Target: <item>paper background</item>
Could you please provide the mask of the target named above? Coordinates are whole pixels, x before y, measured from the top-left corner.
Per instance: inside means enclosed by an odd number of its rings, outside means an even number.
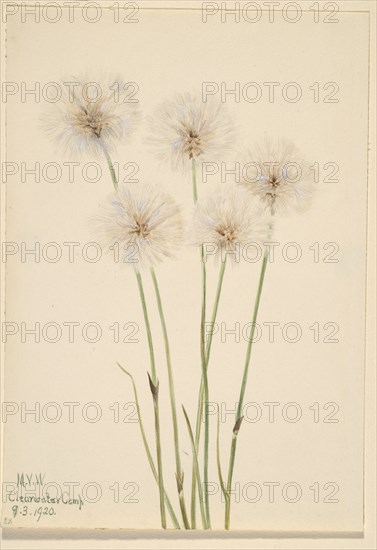
[[[269,134],[290,137],[316,162],[336,161],[342,169],[339,184],[319,184],[315,205],[306,215],[280,220],[277,241],[300,243],[307,258],[295,265],[280,261],[269,267],[259,322],[275,320],[282,323],[294,321],[308,327],[315,322],[337,321],[341,327],[341,343],[331,346],[311,343],[308,328],[300,344],[256,344],[247,401],[297,402],[307,409],[314,401],[340,403],[340,424],[314,424],[309,414],[297,424],[264,421],[244,424],[237,457],[237,478],[240,482],[295,481],[304,486],[336,480],[341,488],[342,501],[334,506],[311,503],[309,498],[290,506],[285,502],[270,504],[265,498],[256,505],[245,502],[233,506],[233,528],[272,531],[361,531],[363,523],[363,423],[367,146],[368,19],[361,14],[342,14],[341,24],[319,27],[302,23],[291,25],[274,23],[274,33],[280,38],[278,59],[274,42],[264,40],[270,29],[269,23],[254,26],[207,23],[207,33],[196,13],[150,12],[140,14],[140,23],[126,28],[98,24],[89,33],[87,25],[38,25],[38,40],[35,25],[9,24],[7,81],[55,81],[88,68],[118,72],[140,84],[140,100],[144,114],[151,113],[160,100],[182,90],[200,89],[202,81],[234,82],[299,81],[307,96],[297,104],[264,100],[256,104],[227,102],[241,128],[240,147],[256,142],[267,128]],[[114,365],[117,359],[133,369],[141,391],[146,426],[151,425],[149,395],[145,382],[146,344],[142,327],[140,345],[111,344],[110,334],[94,347],[82,341],[73,344],[21,344],[14,338],[6,349],[5,401],[101,403],[105,414],[99,423],[22,424],[16,416],[5,425],[4,479],[13,480],[17,471],[44,471],[52,481],[95,481],[105,488],[103,498],[89,510],[65,516],[62,509],[51,526],[149,528],[158,526],[158,504],[156,488],[146,462],[136,424],[112,423],[109,404],[134,401],[128,381]],[[96,319],[106,328],[115,321],[134,321],[143,326],[133,274],[103,261],[98,264],[21,264],[17,261],[7,263],[7,320],[34,322],[77,320],[83,323]],[[105,173],[98,185],[80,182],[52,184],[15,181],[7,187],[7,241],[91,241],[88,220],[111,187]],[[199,377],[198,350],[193,346],[197,333],[199,274],[195,252],[186,250],[177,262],[162,266],[159,275],[171,336],[178,394],[189,411],[194,411]],[[46,105],[15,101],[8,104],[7,160],[30,163],[67,160],[54,151],[39,126],[39,118]],[[211,370],[212,394],[232,408],[237,397],[245,345],[220,344],[215,338]],[[119,160],[139,162],[141,169],[140,177],[163,182],[180,202],[190,204],[190,180],[157,163],[141,141],[147,130],[142,125],[134,142],[119,150]],[[248,289],[256,286],[257,269],[249,265],[228,271],[219,318],[233,326],[235,321],[249,322],[252,298]],[[315,81],[340,83],[340,104],[314,104],[308,89]],[[339,264],[314,264],[307,248],[314,242],[324,243],[337,242],[342,253]],[[115,481],[137,483],[140,487],[140,504],[114,504],[108,487]],[[227,457],[232,419],[222,426],[223,462]],[[163,351],[156,340],[161,387],[166,386]],[[220,497],[213,497],[213,516],[222,520]],[[182,449],[190,453],[189,442],[181,421]],[[158,331],[158,317],[153,315],[152,322]],[[162,414],[169,419],[168,401]],[[189,458],[183,468],[190,472]],[[218,481],[213,462],[213,478]]]

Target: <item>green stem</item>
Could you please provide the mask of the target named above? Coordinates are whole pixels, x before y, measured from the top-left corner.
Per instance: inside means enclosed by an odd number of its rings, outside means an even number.
[[[160,432],[159,400],[158,399],[158,384],[152,390],[154,410],[156,441],[157,462],[158,466],[159,493],[160,495],[160,508],[161,524],[163,529],[166,529],[166,525],[165,504],[164,496],[165,492],[163,480],[162,461],[161,437]]]
[[[228,499],[226,499],[225,508],[225,529],[230,529],[230,514],[231,502],[230,495],[235,459],[237,444],[238,433],[242,420],[242,411],[250,364],[253,340],[259,307],[268,259],[268,248],[266,248],[264,254],[259,280],[256,298],[254,308],[250,336],[248,343],[242,380],[236,415],[236,422],[233,431],[228,472],[227,489]]]
[[[162,458],[161,441],[160,426],[159,409],[158,392],[159,386],[156,373],[154,353],[152,337],[142,280],[140,273],[137,270],[136,275],[138,284],[145,322],[147,333],[150,357],[151,372],[150,385],[152,393],[154,408],[156,443],[158,479],[161,523],[163,528],[166,529],[165,494],[163,479]],[[115,191],[118,192],[119,187],[116,175],[112,161],[107,151],[103,150],[107,161]]]
[[[156,447],[159,485],[160,507],[161,523],[163,528],[166,529],[166,520],[164,494],[165,493],[163,479],[162,458],[159,411],[159,400],[158,402],[159,384],[157,378],[155,363],[152,337],[148,313],[143,286],[142,280],[140,272],[136,271],[136,276],[138,284],[145,322],[147,333],[150,356],[151,373],[150,382],[150,386],[152,394],[154,407],[155,428],[156,440]]]
[[[221,490],[226,502],[229,497],[228,493],[227,493],[225,484],[224,479],[222,473],[221,463],[220,456],[220,411],[218,406],[217,417],[217,437],[216,452],[217,464],[218,474],[220,485]]]
[[[188,416],[184,407],[182,406],[183,411],[186,421],[188,429],[190,439],[192,447],[193,456],[196,473],[196,477],[198,488],[200,507],[202,520],[202,524],[204,529],[208,529],[208,525],[206,520],[206,516],[203,503],[204,501],[200,476],[200,472],[197,454],[191,424],[189,420]]]
[[[226,265],[226,257],[221,263],[218,282],[213,310],[211,320],[210,327],[211,325],[211,330],[209,334],[207,343],[206,348],[206,365],[208,370],[208,365],[209,361],[213,335],[213,330],[216,320],[221,293],[224,276]]]
[[[207,528],[211,528],[210,512],[208,486],[208,473],[209,451],[209,389],[207,371],[205,347],[205,312],[202,307],[201,326],[201,355],[202,375],[205,404],[205,430],[204,453],[204,494],[206,513]],[[206,284],[205,271],[203,273],[203,306],[205,309]],[[202,255],[201,259],[203,268],[205,270],[204,254],[203,245],[202,248]],[[199,441],[198,446],[199,448]]]
[[[145,296],[142,280],[140,272],[136,271],[136,276],[138,284],[141,301],[146,328],[149,348],[150,360],[152,379],[153,384],[156,385],[157,383],[157,377],[155,363],[153,343],[150,324]]]
[[[201,250],[202,282],[202,304],[201,311],[200,334],[200,344],[201,362],[202,374],[205,370],[206,363],[205,354],[205,330],[206,308],[206,266],[204,260],[204,248],[202,245]],[[197,479],[196,481],[197,471],[193,456],[192,474],[191,497],[191,523],[192,529],[196,529],[196,495]],[[196,163],[194,157],[192,160],[192,175],[193,195],[194,203],[196,204],[198,200],[197,184]],[[207,518],[207,524],[209,521],[209,505],[208,498],[206,502]],[[199,453],[199,444],[196,447],[196,452]],[[208,476],[208,469],[207,471],[207,478]]]
[[[201,380],[201,394],[203,394],[203,373],[206,369],[205,350],[205,328],[206,306],[206,267],[203,260],[204,256],[204,249],[202,245],[201,250],[202,280],[202,306],[201,311],[200,334],[200,342],[201,364],[202,375]],[[196,475],[197,469],[193,457],[192,474],[191,499],[191,521],[192,529],[196,528]],[[195,436],[195,442],[196,452],[199,452],[199,441]],[[202,400],[203,402],[203,395]],[[196,433],[197,435],[197,428]]]
[[[116,192],[119,190],[119,187],[116,174],[115,171],[112,161],[107,151],[105,150],[104,149],[104,154],[106,158],[110,172],[114,188]]]
[[[141,411],[139,403],[138,394],[135,382],[133,376],[127,371],[118,363],[117,363],[119,367],[126,375],[130,377],[132,383],[134,394],[138,417],[138,421],[140,430],[148,461],[153,475],[157,485],[159,485],[158,476],[147,439],[142,418]],[[164,496],[167,508],[175,528],[180,530],[180,526],[177,518],[175,514],[170,500],[165,490],[164,492]]]
[[[183,522],[186,529],[190,528],[189,520],[188,520],[185,502],[183,486],[183,479],[184,477],[182,469],[180,456],[179,435],[178,425],[176,404],[174,382],[169,341],[166,323],[162,305],[161,297],[155,270],[151,267],[151,274],[155,290],[157,303],[161,322],[164,340],[168,374],[170,398],[173,427],[175,452],[176,470],[176,475],[179,498]]]
[[[202,372],[202,376],[199,394],[198,403],[196,424],[195,439],[196,448],[199,449],[201,431],[201,427],[203,415],[203,400],[208,404],[208,399],[205,395],[205,379],[207,377],[213,334],[213,328],[216,321],[222,288],[226,265],[226,258],[221,264],[213,309],[211,320],[211,328],[205,350],[205,368]],[[205,419],[205,427],[208,423],[208,409],[207,411],[207,419]],[[208,434],[207,432],[207,445],[208,443]]]

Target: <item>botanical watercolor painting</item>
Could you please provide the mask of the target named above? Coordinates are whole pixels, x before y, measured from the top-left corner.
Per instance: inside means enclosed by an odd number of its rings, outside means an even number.
[[[263,289],[268,259],[269,243],[273,235],[275,219],[285,210],[293,215],[309,206],[314,189],[308,164],[292,141],[271,139],[250,154],[247,166],[256,172],[237,185],[221,185],[207,198],[200,197],[202,184],[198,180],[197,167],[206,159],[221,158],[224,149],[231,147],[236,139],[231,119],[223,104],[202,100],[199,95],[184,93],[171,100],[167,100],[150,119],[150,143],[160,157],[169,162],[172,169],[191,172],[194,210],[191,220],[183,220],[180,206],[157,186],[146,183],[120,185],[113,165],[118,141],[130,139],[139,114],[137,105],[127,103],[121,92],[114,100],[113,90],[127,90],[126,84],[116,79],[99,88],[108,91],[100,100],[90,96],[90,83],[99,80],[93,77],[88,80],[81,80],[72,97],[67,99],[45,122],[47,131],[65,150],[70,149],[106,159],[113,190],[95,221],[99,241],[110,250],[117,246],[124,264],[128,264],[136,277],[148,340],[150,363],[148,378],[154,412],[154,447],[146,437],[142,421],[142,410],[138,398],[138,390],[131,372],[118,363],[118,367],[128,376],[133,387],[138,410],[139,424],[147,458],[158,488],[161,528],[168,528],[167,517],[174,528],[197,529],[197,508],[202,529],[212,529],[208,490],[209,484],[209,453],[216,453],[219,482],[225,499],[224,528],[230,529],[232,479],[236,461],[237,442],[243,419],[242,412],[250,368],[254,335]],[[216,322],[227,262],[234,261],[251,246],[264,248],[251,319],[251,331],[245,351],[244,371],[239,384],[239,399],[230,440],[229,464],[220,464],[219,450],[220,428],[218,423],[216,446],[209,447],[209,404],[211,390],[208,375],[213,329],[206,340],[205,326],[208,320],[213,327]],[[196,417],[190,418],[175,390],[174,379],[176,375],[172,362],[167,325],[157,274],[159,264],[178,254],[180,246],[197,246],[202,275],[201,313],[198,317],[198,342],[201,359],[201,376]],[[150,306],[145,296],[143,279],[147,276],[151,276],[163,334],[169,383],[169,393],[174,439],[175,472],[180,512],[175,510],[164,486],[164,471],[163,456],[166,452],[161,443],[161,429],[167,421],[160,416],[159,379],[155,361],[154,340],[148,313]],[[185,421],[192,448],[192,480],[185,479],[181,464],[182,415]],[[212,255],[218,262],[219,277],[214,305],[207,303],[206,263]]]
[[[272,44],[253,61],[256,77],[242,86],[238,80],[246,69],[248,32],[220,21],[211,31],[218,44],[225,28],[240,40],[238,70],[224,43],[216,60],[207,48],[200,62],[197,50],[188,53],[193,73],[185,69],[182,55],[190,41],[190,27],[179,11],[144,12],[127,37],[118,30],[113,34],[118,44],[139,44],[128,63],[114,55],[106,70],[104,49],[93,45],[100,60],[92,60],[90,71],[79,55],[73,69],[51,60],[46,65],[55,74],[39,88],[41,101],[20,101],[26,125],[34,136],[22,167],[22,145],[17,149],[11,141],[6,175],[25,182],[10,189],[7,206],[9,229],[2,255],[8,277],[13,276],[3,341],[8,357],[5,437],[11,451],[3,464],[6,482],[2,521],[9,527],[73,527],[218,531],[361,532],[363,517],[362,461],[364,262],[366,203],[365,161],[346,170],[350,147],[358,159],[363,159],[365,109],[347,148],[340,143],[345,127],[343,104],[355,115],[354,98],[347,90],[365,56],[337,65],[337,52],[324,63],[340,72],[318,84],[323,58],[319,52],[314,77],[295,59],[302,82],[290,80],[277,100],[278,77],[272,82],[275,54]],[[295,24],[284,51],[295,51],[295,36],[308,37],[306,29]],[[9,86],[9,120],[16,116],[17,88]],[[30,161],[42,168],[41,177],[29,184]],[[175,17],[179,39],[168,38],[169,17]],[[150,65],[146,66],[140,39],[147,36]],[[51,260],[50,253],[69,249],[69,259]],[[20,456],[25,441],[30,450],[30,462],[10,457]],[[347,18],[343,32],[338,26],[339,40],[351,32],[352,20]],[[203,24],[194,10],[186,15],[194,26]],[[258,45],[270,22],[266,21],[252,44]],[[357,172],[360,190],[356,201],[353,183]],[[166,55],[164,71],[155,64],[162,54]],[[292,101],[292,92],[300,89],[305,98]],[[50,170],[67,170],[53,182]],[[104,24],[103,37],[112,37],[112,27]],[[31,43],[34,31],[24,34],[25,45]],[[21,285],[20,299],[14,299],[17,283]],[[333,38],[325,30],[324,48]],[[71,48],[83,38],[74,33]],[[58,420],[49,418],[51,408],[57,411]],[[181,56],[176,60],[169,39]],[[346,66],[351,71],[340,86]],[[88,179],[94,168],[99,178]],[[60,490],[67,484],[78,491]],[[199,38],[208,47],[205,32]]]

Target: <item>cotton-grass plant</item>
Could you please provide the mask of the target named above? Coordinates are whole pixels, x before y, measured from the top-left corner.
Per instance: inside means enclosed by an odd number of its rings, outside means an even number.
[[[254,202],[256,198],[260,205],[273,219],[280,214],[305,211],[310,205],[314,190],[313,182],[310,178],[309,166],[293,143],[288,140],[276,140],[266,139],[263,147],[256,147],[254,152],[249,159],[257,168],[257,176],[252,178],[248,177],[242,181],[241,186],[249,193],[249,201]],[[227,480],[223,479],[220,462],[219,439],[219,423],[217,438],[217,460],[220,483],[225,499],[225,529],[230,529],[231,492],[238,436],[242,421],[242,411],[248,379],[254,335],[269,254],[269,247],[265,246],[255,301],[252,316],[251,332],[248,341],[244,366],[231,444]],[[273,227],[270,221],[268,240],[271,236]]]
[[[192,447],[191,512],[190,523],[186,508],[184,492],[184,477],[181,463],[178,420],[172,363],[167,327],[155,268],[163,261],[174,258],[182,244],[183,226],[180,207],[158,185],[131,183],[119,186],[111,158],[117,147],[131,136],[140,117],[137,103],[128,100],[127,88],[119,78],[105,81],[96,86],[88,79],[82,78],[43,119],[46,130],[63,149],[65,153],[94,156],[102,155],[106,158],[115,192],[106,199],[95,220],[99,238],[104,247],[113,251],[116,245],[122,263],[131,267],[136,276],[147,334],[150,361],[149,384],[153,400],[157,467],[154,460],[144,428],[136,385],[133,376],[118,363],[121,370],[131,379],[139,418],[139,426],[148,461],[159,490],[161,526],[167,528],[165,506],[175,528],[180,530],[180,525],[164,486],[159,400],[159,386],[151,327],[142,276],[146,271],[151,273],[164,340],[173,430],[177,488],[183,524],[186,529],[196,529],[196,500],[198,491],[202,524],[205,529],[211,528],[208,488],[209,446],[209,394],[208,373],[213,331],[217,316],[227,261],[238,264],[241,248],[269,242],[273,227],[272,220],[282,213],[303,210],[309,206],[313,193],[308,166],[293,143],[287,140],[266,140],[262,147],[256,147],[248,159],[252,167],[238,186],[217,184],[207,196],[199,198],[197,183],[197,166],[206,161],[223,160],[226,153],[232,148],[235,135],[233,120],[223,104],[212,98],[205,102],[193,94],[182,94],[162,104],[149,120],[150,134],[148,141],[159,158],[168,160],[173,170],[191,171],[194,205],[194,212],[189,229],[191,244],[200,248],[202,287],[200,330],[201,381],[194,434],[187,412],[183,410]],[[218,473],[225,500],[225,528],[230,529],[230,499],[238,436],[242,421],[242,410],[248,379],[253,339],[268,259],[269,247],[265,246],[252,318],[251,333],[248,342],[231,444],[227,480],[223,476],[220,461],[220,430],[218,421],[216,453]],[[204,329],[207,315],[207,259],[212,256],[220,264],[218,280],[211,316],[211,330],[206,342]],[[204,416],[203,485],[202,487],[199,453],[203,412]]]
[[[204,253],[204,262],[212,255],[220,261],[220,267],[217,286],[210,324],[211,329],[205,347],[205,359],[202,365],[202,381],[199,394],[196,427],[196,445],[199,446],[204,403],[204,497],[206,504],[206,523],[210,526],[210,520],[208,486],[209,438],[209,413],[208,409],[209,397],[208,371],[214,326],[216,321],[227,260],[228,256],[235,265],[240,261],[240,253],[243,246],[259,246],[266,241],[269,229],[271,223],[268,216],[259,208],[255,207],[247,192],[239,186],[218,184],[207,196],[204,200],[199,200],[195,208],[192,225],[193,243],[201,247]]]
[[[166,528],[165,503],[175,528],[180,527],[172,506],[164,488],[163,475],[158,394],[159,386],[156,369],[152,335],[142,279],[141,270],[149,267],[154,285],[164,336],[171,394],[174,404],[171,408],[175,410],[175,401],[168,336],[154,264],[172,255],[172,250],[178,246],[181,235],[181,226],[179,210],[171,198],[148,186],[133,187],[132,189],[120,188],[110,155],[116,151],[116,146],[128,139],[133,132],[140,116],[137,104],[128,101],[127,86],[120,79],[98,82],[82,77],[66,94],[44,117],[42,122],[48,134],[62,148],[64,153],[74,155],[104,155],[107,161],[115,192],[109,200],[99,216],[97,222],[101,238],[106,242],[117,240],[123,245],[123,260],[127,254],[127,247],[133,246],[136,262],[134,269],[138,284],[148,338],[151,372],[148,376],[154,404],[157,463],[156,469],[145,434],[142,422],[139,423],[149,463],[159,488],[161,521],[162,527]],[[177,480],[178,490],[183,481],[183,473],[177,468]],[[137,403],[136,385],[131,375],[119,365],[122,370],[131,377]],[[179,495],[182,508],[184,499],[182,489]],[[179,446],[175,429],[175,446]]]
[[[165,502],[175,528],[180,528],[178,521],[164,487],[163,476],[161,437],[159,407],[159,384],[156,370],[153,340],[141,271],[150,268],[164,339],[173,427],[176,468],[176,482],[183,523],[186,529],[190,528],[185,502],[183,483],[184,476],[181,465],[178,420],[173,372],[168,333],[157,277],[154,266],[165,258],[171,257],[180,244],[182,236],[182,224],[180,210],[171,197],[159,190],[157,186],[135,184],[119,187],[114,173],[112,173],[114,185],[116,192],[108,200],[108,205],[97,220],[102,220],[101,236],[107,238],[107,246],[121,246],[123,259],[128,264],[130,248],[136,275],[147,333],[151,368],[149,382],[154,404],[157,462],[157,472],[156,472],[142,425],[140,427],[145,448],[152,472],[159,486],[161,525],[166,528]],[[119,365],[126,374],[131,377],[135,394],[135,400],[137,399],[135,382],[129,372]]]
[[[129,183],[120,186],[118,191],[110,195],[102,207],[96,221],[101,242],[106,250],[114,250],[115,242],[119,252],[120,263],[134,268],[138,272],[153,268],[167,258],[174,258],[182,243],[182,237],[183,225],[180,208],[169,194],[162,192],[159,186],[148,183]]]
[[[293,211],[305,211],[310,205],[314,189],[310,174],[309,164],[302,156],[300,152],[292,141],[285,139],[275,141],[270,138],[265,138],[263,145],[254,147],[253,152],[249,152],[247,161],[251,165],[244,175],[242,183],[245,187],[271,214],[280,213],[288,214]]]
[[[225,154],[232,149],[236,133],[234,122],[225,105],[211,96],[206,102],[197,94],[183,93],[163,102],[156,110],[154,116],[148,118],[149,128],[148,142],[158,159],[169,162],[172,169],[184,172],[191,171],[193,198],[195,204],[198,200],[197,173],[197,167],[206,161],[223,160]],[[206,365],[205,353],[205,337],[207,278],[203,247],[201,247],[202,297],[200,329],[200,352],[203,373]],[[196,493],[197,477],[196,458],[195,453],[199,451],[200,431],[200,425],[196,424],[195,447],[193,454],[191,498],[191,527],[196,529]],[[206,520],[202,522],[207,528],[211,527],[209,512],[209,503],[207,498],[206,505]],[[201,393],[203,393],[203,379]]]
[[[224,104],[210,97],[205,103],[198,94],[185,93],[178,94],[173,98],[162,103],[156,110],[153,116],[148,118],[150,135],[147,141],[153,148],[158,158],[170,162],[173,169],[184,170],[191,167],[192,161],[221,160],[223,156],[232,146],[234,138],[234,127],[232,119]]]
[[[271,218],[255,201],[251,200],[248,192],[240,186],[220,183],[208,190],[204,199],[199,201],[194,211],[192,226],[193,243],[197,245],[205,245],[205,252],[218,258],[224,264],[228,257],[234,262],[239,262],[239,251],[243,247],[253,243],[257,244],[264,243],[266,239]]]
[[[161,521],[163,528],[166,528],[165,507],[166,502],[175,527],[178,523],[164,489],[159,404],[159,389],[152,334],[141,272],[150,270],[155,290],[164,337],[172,411],[176,454],[179,458],[176,473],[177,484],[184,525],[189,528],[184,501],[183,484],[183,473],[181,467],[175,393],[168,335],[156,273],[154,267],[167,258],[172,258],[182,244],[182,222],[180,208],[168,194],[161,192],[160,187],[149,184],[130,183],[126,186],[122,185],[116,192],[109,196],[96,221],[101,242],[107,250],[113,250],[117,245],[123,265],[132,266],[136,274],[147,332],[151,370],[149,381],[154,404],[157,460],[157,480],[159,484]],[[150,454],[148,443],[145,449],[149,458]],[[144,444],[146,446],[146,439],[142,432]],[[124,372],[129,373],[121,367]]]
[[[42,124],[47,132],[65,154],[72,156],[105,157],[109,166],[114,186],[117,185],[114,169],[111,160],[111,155],[116,152],[117,146],[126,141],[131,137],[140,119],[140,113],[137,100],[130,97],[128,86],[121,78],[106,78],[98,79],[82,76],[78,78],[71,78],[66,81],[62,82],[62,96],[43,117]]]

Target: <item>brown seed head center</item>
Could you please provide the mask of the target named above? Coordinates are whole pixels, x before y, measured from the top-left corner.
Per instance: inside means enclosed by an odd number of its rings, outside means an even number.
[[[200,156],[203,153],[201,139],[198,133],[190,129],[186,138],[184,148],[190,159]]]
[[[150,229],[147,223],[141,222],[136,221],[135,226],[133,232],[137,235],[142,238],[146,238],[148,237],[150,233]]]
[[[225,243],[231,243],[235,240],[236,234],[235,230],[233,228],[224,226],[217,229],[217,232],[220,236],[222,241]]]
[[[270,185],[275,189],[279,186],[280,182],[280,179],[278,179],[277,175],[273,174],[270,179]]]
[[[98,138],[100,138],[102,130],[107,124],[105,118],[100,110],[94,108],[90,109],[84,107],[77,116],[77,123],[80,128],[85,131],[89,133],[93,134]]]

